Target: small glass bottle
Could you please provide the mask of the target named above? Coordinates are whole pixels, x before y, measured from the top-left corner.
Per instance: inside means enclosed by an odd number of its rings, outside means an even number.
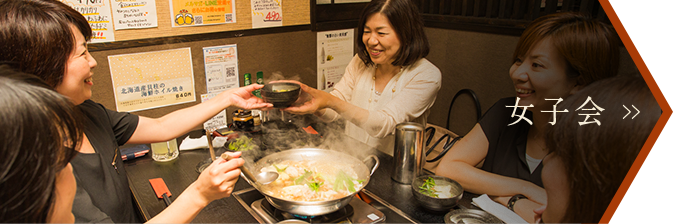
[[[256,83],[262,85],[264,84],[263,79],[263,73],[262,71],[258,71],[256,75]],[[260,90],[258,89],[253,91],[253,95],[257,96],[258,98],[262,98]]]
[[[249,73],[245,73],[244,76],[244,86],[250,85],[251,83],[251,74]]]

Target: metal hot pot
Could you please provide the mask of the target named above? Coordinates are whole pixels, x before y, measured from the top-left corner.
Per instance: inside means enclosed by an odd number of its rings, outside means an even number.
[[[260,173],[260,170],[264,167],[270,166],[275,163],[288,160],[298,161],[305,160],[324,161],[322,160],[335,161],[340,161],[345,166],[351,166],[356,173],[358,180],[364,180],[362,187],[364,188],[370,180],[370,177],[379,166],[379,162],[378,157],[371,155],[362,160],[360,160],[348,154],[332,150],[313,148],[303,148],[299,149],[291,149],[271,154],[257,161],[250,170],[254,174]],[[245,175],[242,175],[246,181],[264,195],[267,201],[273,206],[280,210],[299,215],[314,216],[326,214],[337,211],[347,205],[351,200],[361,189],[341,198],[325,201],[291,201],[271,196],[264,192],[256,183],[252,183]],[[364,162],[371,159],[375,162],[371,169]]]

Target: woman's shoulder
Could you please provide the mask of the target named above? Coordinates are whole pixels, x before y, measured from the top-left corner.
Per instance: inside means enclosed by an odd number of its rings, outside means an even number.
[[[84,102],[78,105],[78,107],[82,110],[87,112],[96,111],[105,111],[106,109],[104,106],[91,100],[85,100]]]
[[[442,78],[441,71],[437,67],[428,60],[424,58],[422,58],[417,61],[406,68],[407,72],[413,74],[415,74],[415,76],[422,77],[425,79],[434,81],[441,82],[441,76]]]
[[[367,67],[367,66],[361,58],[360,58],[356,53],[352,58],[348,65],[350,67],[354,69],[361,70],[366,69]]]
[[[502,98],[497,101],[488,109],[484,115],[488,114],[511,114],[511,108],[505,107],[508,106],[512,106],[515,104],[516,98],[514,97],[504,97],[506,98]],[[506,113],[506,111],[510,112]]]

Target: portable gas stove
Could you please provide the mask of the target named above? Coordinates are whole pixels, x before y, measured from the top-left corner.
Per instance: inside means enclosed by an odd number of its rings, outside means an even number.
[[[263,223],[293,222],[302,223],[379,223],[383,222],[396,223],[419,223],[408,216],[396,208],[364,189],[358,193],[358,197],[354,197],[348,205],[335,212],[318,216],[305,216],[292,214],[277,209],[268,202],[263,195],[253,188],[249,188],[232,193],[234,196],[258,222]]]

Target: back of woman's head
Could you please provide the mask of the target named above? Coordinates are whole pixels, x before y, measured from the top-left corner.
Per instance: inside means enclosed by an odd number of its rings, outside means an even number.
[[[74,118],[78,115],[73,105],[68,99],[54,91],[41,87],[45,85],[35,82],[39,78],[13,71],[6,66],[0,66],[0,113],[0,130],[4,130],[0,136],[0,190],[0,222],[46,222],[50,207],[53,203],[55,180],[57,174],[76,154],[83,135],[80,127]]]
[[[550,127],[546,137],[546,142],[550,152],[560,159],[565,168],[570,195],[563,222],[582,222],[597,223],[601,218],[658,120],[661,114],[661,110],[644,80],[640,77],[630,77],[620,76],[598,81],[586,87],[559,104],[559,110],[568,109],[568,113],[557,113],[557,123]],[[593,121],[597,119],[601,124],[595,123],[580,125],[580,122]],[[581,110],[595,108],[593,103],[604,110],[586,111]],[[630,108],[632,112],[629,116],[624,117],[627,112],[625,106]],[[636,113],[632,106],[636,107],[641,112],[633,117]],[[597,112],[601,115],[593,115],[588,118],[585,114],[593,114]],[[590,96],[591,101],[587,102]]]
[[[398,66],[408,66],[425,57],[429,54],[430,49],[428,40],[423,28],[424,27],[421,15],[415,4],[410,0],[372,0],[365,8],[362,13],[359,20],[357,46],[358,56],[368,65],[374,65],[366,48],[366,43],[363,42],[363,38],[364,28],[368,18],[373,14],[380,13],[388,19],[400,42],[400,47],[392,64]]]
[[[81,31],[86,40],[90,39],[92,35],[90,26],[82,15],[70,7],[57,0],[0,0],[0,61],[11,62],[12,67],[22,72],[36,75],[44,80],[48,84],[53,87],[61,83],[66,70],[66,63],[75,46],[74,36],[70,27],[72,24]]]
[[[513,56],[513,62],[527,54],[538,43],[545,38],[549,38],[567,64],[567,75],[571,78],[577,78],[578,85],[587,85],[597,80],[610,77],[616,76],[619,65],[619,51],[620,39],[612,27],[606,24],[579,13],[569,12],[560,13],[543,16],[533,21],[526,29],[520,38]]]

